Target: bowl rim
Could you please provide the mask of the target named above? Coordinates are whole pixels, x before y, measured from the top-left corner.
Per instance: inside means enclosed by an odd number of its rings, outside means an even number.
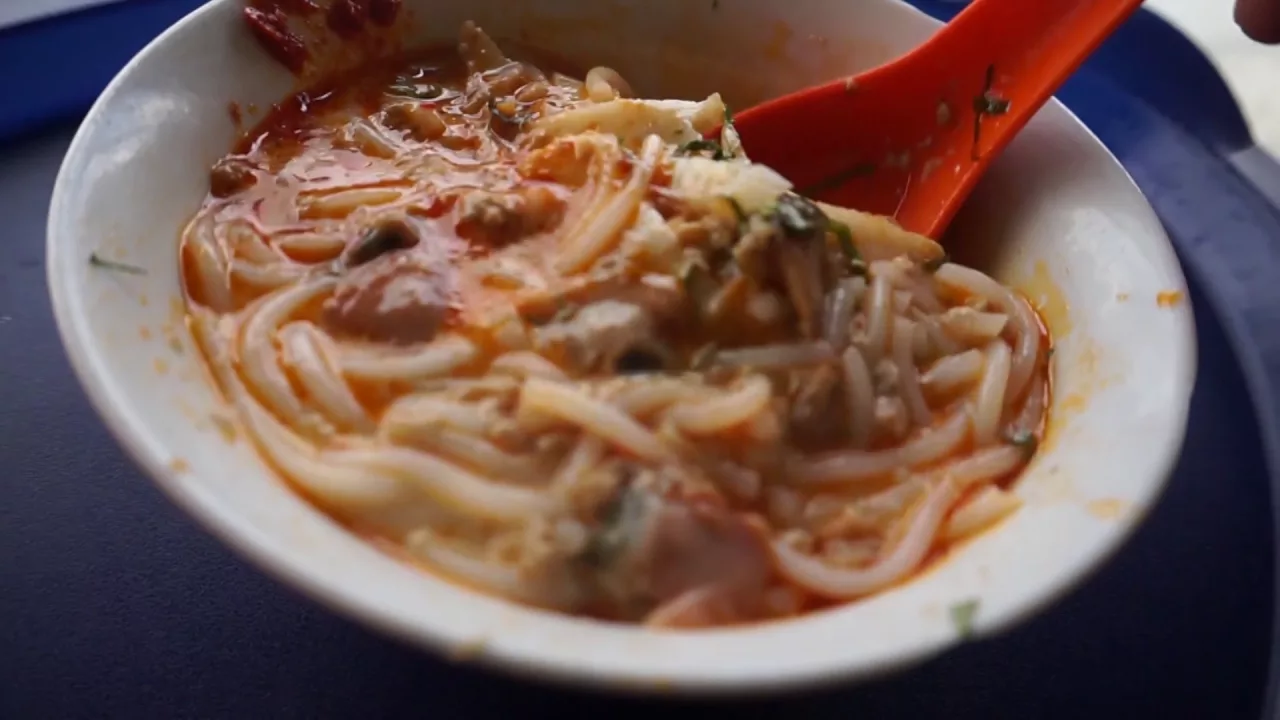
[[[340,585],[316,563],[300,560],[285,548],[282,539],[260,529],[246,517],[225,511],[201,485],[182,482],[144,423],[123,410],[128,394],[91,350],[96,341],[84,320],[74,309],[70,285],[59,272],[75,245],[64,241],[59,223],[67,201],[70,167],[86,153],[89,131],[138,66],[147,62],[158,49],[234,0],[208,0],[165,30],[134,55],[105,88],[85,116],[62,161],[53,189],[46,231],[46,277],[59,336],[76,377],[110,433],[167,497],[208,531],[267,574],[301,591],[307,597],[388,637],[445,653],[469,641],[443,625],[381,608],[364,592]],[[748,672],[729,677],[719,674],[675,679],[651,668],[635,667],[626,672],[598,672],[583,663],[511,647],[495,640],[482,653],[466,657],[517,675],[567,684],[586,684],[630,692],[667,691],[702,694],[753,694],[820,685],[853,678],[868,679],[922,662],[964,641],[959,635],[916,642],[872,663],[855,658],[823,667],[777,665],[772,673]],[[1167,452],[1151,464],[1150,500],[1118,522],[1118,529],[1087,560],[1054,575],[1032,596],[985,623],[980,635],[1001,633],[1063,597],[1099,569],[1124,546],[1167,487],[1185,440],[1198,359],[1195,322],[1187,306],[1179,340],[1185,364],[1177,385],[1180,394],[1167,409],[1174,430]],[[1055,98],[1045,106],[1054,108],[1107,157],[1143,201],[1140,210],[1159,220],[1129,173],[1089,128]],[[1185,279],[1169,239],[1160,230],[1156,250],[1172,261],[1172,271],[1185,289]],[[900,0],[880,0],[926,18],[926,14]]]

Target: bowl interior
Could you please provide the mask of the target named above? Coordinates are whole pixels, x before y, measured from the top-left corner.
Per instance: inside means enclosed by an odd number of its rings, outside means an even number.
[[[98,410],[123,444],[171,496],[219,536],[285,580],[378,628],[464,656],[477,656],[531,673],[633,687],[692,689],[759,689],[836,677],[862,676],[925,657],[959,641],[947,609],[958,602],[979,601],[973,630],[992,633],[1054,598],[1117,547],[1158,496],[1180,448],[1195,365],[1194,333],[1182,275],[1157,219],[1115,159],[1060,105],[1048,105],[996,165],[956,224],[953,245],[962,256],[1022,290],[1040,308],[1056,345],[1052,419],[1047,441],[1016,489],[1027,503],[1020,512],[910,583],[858,603],[794,621],[691,634],[656,634],[535,612],[467,591],[396,562],[353,537],[287,489],[228,427],[183,323],[176,254],[178,230],[206,193],[208,165],[227,150],[238,132],[227,107],[233,100],[250,115],[285,96],[294,81],[261,52],[240,23],[237,0],[214,0],[162,36],[124,70],[91,111],[68,154],[55,190],[49,221],[48,272],[58,323],[74,366]],[[579,66],[606,64],[621,70],[641,95],[697,98],[719,89],[736,106],[879,64],[926,38],[937,23],[893,0],[832,3],[822,0],[685,2],[681,0],[469,0],[411,0],[410,44],[450,41],[461,21],[474,18],[495,35],[552,50]],[[90,254],[140,267],[144,274],[114,272],[90,265]]]

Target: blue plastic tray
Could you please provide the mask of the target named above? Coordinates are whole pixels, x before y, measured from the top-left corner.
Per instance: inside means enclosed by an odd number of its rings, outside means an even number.
[[[194,0],[133,0],[0,31],[0,217],[5,220],[0,246],[0,488],[0,718],[142,718],[495,717],[632,716],[686,709],[715,717],[914,718],[1275,718],[1276,544],[1271,468],[1280,467],[1275,380],[1280,380],[1280,167],[1254,148],[1239,113],[1216,73],[1181,35],[1150,14],[1136,16],[1059,95],[1123,161],[1163,218],[1190,276],[1200,340],[1200,367],[1186,447],[1168,492],[1131,542],[1091,580],[1054,608],[1003,637],[966,646],[902,675],[870,685],[765,701],[714,703],[616,699],[521,683],[449,664],[382,639],[301,599],[233,557],[165,501],[123,456],[90,409],[64,360],[46,299],[43,269],[44,214],[54,174],[79,114],[134,51],[197,4]],[[917,5],[941,18],[958,10],[957,4],[918,0]]]

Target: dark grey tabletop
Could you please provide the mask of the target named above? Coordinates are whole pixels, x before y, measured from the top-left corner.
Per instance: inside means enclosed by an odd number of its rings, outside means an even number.
[[[1200,346],[1199,371],[1186,447],[1167,493],[1134,538],[1088,582],[1037,618],[997,639],[966,646],[906,673],[871,684],[786,698],[709,703],[611,698],[511,681],[477,669],[455,666],[370,633],[298,596],[233,556],[165,500],[122,454],[80,392],[59,345],[44,286],[44,217],[55,172],[74,125],[48,126],[50,117],[82,109],[135,50],[200,0],[133,0],[0,33],[0,88],[21,102],[0,101],[0,520],[0,718],[71,720],[78,718],[561,718],[567,714],[641,716],[688,709],[710,717],[1028,719],[1258,718],[1273,650],[1274,538],[1265,448],[1280,461],[1280,165],[1253,147],[1243,120],[1213,67],[1178,32],[1141,11],[1058,94],[1126,165],[1165,222],[1192,281]],[[910,0],[935,16],[948,17],[964,3]],[[13,139],[13,133],[33,126],[44,130]]]
[[[784,698],[711,705],[609,698],[515,682],[475,669],[454,666],[381,638],[331,614],[242,563],[168,503],[122,454],[84,398],[58,344],[43,281],[44,214],[53,179],[72,126],[63,126],[0,148],[0,358],[0,624],[0,715],[7,718],[91,718],[538,717],[562,716],[571,702],[594,714],[642,714],[697,707],[705,714],[736,717],[1013,718],[1256,717],[1266,668],[1271,610],[1270,519],[1255,435],[1246,421],[1230,422],[1247,405],[1241,378],[1214,319],[1198,311],[1202,355],[1188,444],[1175,479],[1153,515],[1121,553],[1086,585],[1044,615],[1001,638],[962,648],[909,673],[863,687]]]

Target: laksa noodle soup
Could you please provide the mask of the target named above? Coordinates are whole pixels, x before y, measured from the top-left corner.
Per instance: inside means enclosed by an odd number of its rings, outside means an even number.
[[[182,267],[190,326],[244,434],[293,487],[348,528],[420,567],[463,585],[541,609],[656,627],[698,628],[789,617],[872,594],[908,579],[955,541],[990,526],[1018,506],[1007,485],[1029,461],[1044,425],[1048,386],[1046,336],[1025,300],[978,271],[947,262],[939,246],[882,218],[807,200],[768,167],[750,163],[718,94],[699,101],[637,99],[618,72],[596,67],[581,80],[509,57],[475,25],[466,24],[456,48],[366,68],[285,101],[211,170],[211,194],[182,234]]]

